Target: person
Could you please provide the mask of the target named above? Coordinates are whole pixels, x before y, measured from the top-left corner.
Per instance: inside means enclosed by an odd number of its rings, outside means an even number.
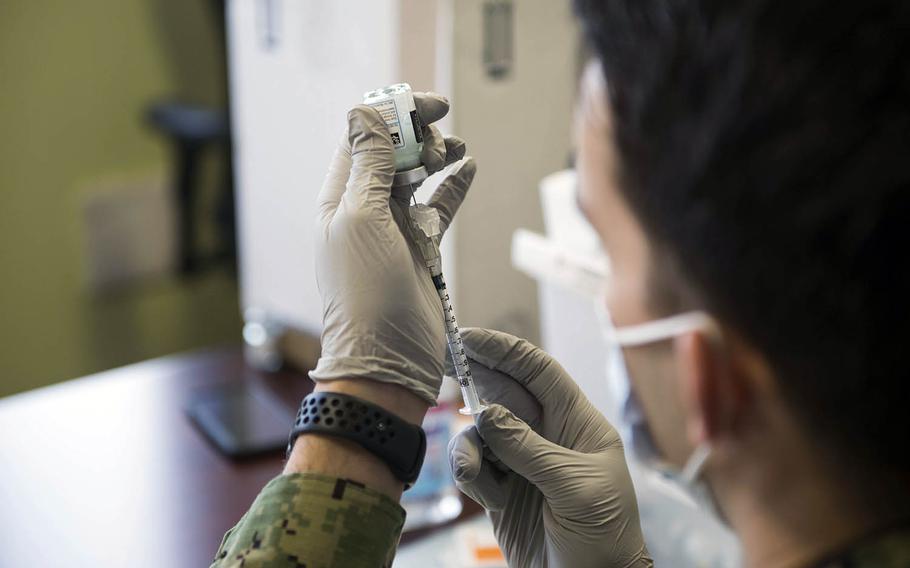
[[[576,122],[578,201],[612,261],[602,305],[611,384],[623,402],[622,422],[612,426],[597,412],[554,359],[522,339],[488,329],[463,330],[478,389],[490,406],[450,446],[451,467],[459,488],[486,508],[510,567],[650,566],[623,452],[659,468],[726,521],[739,536],[746,566],[853,567],[910,566],[910,458],[905,448],[910,428],[905,324],[910,318],[910,263],[906,263],[906,229],[910,224],[910,33],[910,6],[897,0],[860,3],[678,0],[575,0],[575,8],[595,59],[583,75]],[[333,161],[320,198],[320,238],[317,274],[326,312],[322,359],[312,374],[319,392],[349,393],[417,425],[438,392],[446,355],[435,293],[402,227],[406,196],[390,194],[393,147],[377,113],[359,106],[348,115],[348,134]],[[236,527],[226,535],[213,566],[390,566],[405,513],[396,503],[404,485],[374,453],[339,437],[309,434],[298,437],[283,474],[268,484]],[[444,138],[430,125],[425,162],[432,170],[462,160],[430,202],[448,225],[476,170],[459,139]],[[428,125],[446,112],[443,98],[421,94],[417,109]]]

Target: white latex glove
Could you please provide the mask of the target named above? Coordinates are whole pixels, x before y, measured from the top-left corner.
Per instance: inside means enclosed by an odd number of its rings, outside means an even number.
[[[360,104],[348,113],[348,127],[336,152],[319,196],[316,248],[316,276],[324,310],[321,357],[309,377],[317,381],[360,377],[404,386],[433,406],[441,384],[446,347],[442,308],[425,264],[407,235],[407,210],[411,196],[409,191],[390,191],[394,170],[393,145],[388,131],[377,110]],[[431,174],[464,157],[466,144],[456,137],[443,137],[432,123],[444,116],[450,107],[444,97],[433,94],[414,93],[416,107],[424,127],[423,163]],[[439,186],[427,205],[438,208],[444,232],[464,198],[477,169],[472,159],[467,157]]]
[[[464,346],[479,394],[491,406],[476,417],[475,424],[461,432],[449,443],[450,465],[459,489],[484,507],[493,523],[496,536],[510,566],[528,568],[653,567],[640,530],[639,512],[620,437],[612,425],[595,409],[561,366],[545,352],[522,339],[501,332],[462,328]]]

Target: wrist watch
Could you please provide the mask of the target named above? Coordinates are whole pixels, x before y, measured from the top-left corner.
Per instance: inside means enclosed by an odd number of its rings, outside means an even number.
[[[311,433],[337,436],[357,443],[386,463],[395,477],[409,487],[415,482],[422,466],[426,451],[426,435],[421,427],[407,422],[377,405],[356,397],[340,393],[320,391],[309,394],[303,400],[297,414],[294,426],[290,433],[287,453],[289,457],[297,437],[302,434]]]

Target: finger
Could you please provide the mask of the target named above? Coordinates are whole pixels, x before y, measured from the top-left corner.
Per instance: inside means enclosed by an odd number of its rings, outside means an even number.
[[[463,493],[488,510],[495,511],[501,510],[505,503],[505,493],[499,480],[503,475],[496,470],[494,465],[483,458],[484,450],[482,441],[474,426],[470,426],[455,436],[449,443],[449,448],[450,467],[457,486]]]
[[[564,476],[565,469],[574,463],[573,452],[547,440],[532,430],[529,425],[515,417],[509,410],[498,404],[492,404],[475,417],[475,425],[481,438],[495,455],[510,469],[536,486],[546,495],[552,494],[552,488],[556,487]]]
[[[317,197],[318,214],[317,215],[320,224],[324,229],[333,217],[344,192],[350,173],[352,160],[346,129],[331,161],[328,172]]]
[[[421,153],[421,161],[431,175],[445,167],[447,151],[445,138],[435,125],[423,129],[424,144]]]
[[[342,199],[356,209],[377,208],[387,210],[391,184],[395,169],[394,150],[388,130],[377,110],[363,105],[358,105],[348,112],[348,140],[351,150],[351,164],[350,173]]]
[[[470,367],[474,382],[480,398],[483,402],[501,404],[512,411],[518,418],[527,423],[537,432],[540,425],[542,416],[541,404],[523,385],[504,373],[490,369],[480,362],[475,360],[470,360]],[[445,376],[457,380],[451,354],[447,352],[445,366]]]
[[[431,207],[436,208],[439,213],[441,230],[444,234],[454,216],[461,205],[476,173],[476,162],[470,157],[463,161],[459,166],[442,181],[427,203]]]
[[[447,166],[461,160],[466,154],[466,144],[461,138],[454,136],[443,136],[435,126],[424,128],[424,144],[421,154],[421,161],[427,169],[429,174],[433,174]]]
[[[462,328],[461,333],[466,354],[469,358],[478,362],[489,369],[503,373],[518,382],[539,401],[542,407],[562,407],[575,401],[580,393],[579,388],[557,361],[545,352],[527,341],[506,333],[480,328]]]
[[[449,462],[453,477],[456,481],[468,483],[474,480],[479,474],[483,457],[483,443],[478,434],[475,426],[471,425],[465,428],[454,436],[449,442],[448,447]]]
[[[458,161],[465,157],[466,151],[466,142],[457,136],[446,136],[444,140],[446,152],[445,164],[449,165]]]
[[[507,501],[506,493],[500,480],[505,474],[498,470],[495,465],[484,459],[477,477],[470,482],[461,482],[456,480],[455,485],[461,492],[483,507],[486,511],[500,511],[504,509]]]
[[[422,123],[425,127],[439,120],[447,114],[449,110],[449,103],[447,98],[437,93],[429,92],[414,92],[413,95],[416,109]]]
[[[518,418],[527,423],[536,430],[540,427],[543,412],[539,401],[519,383],[507,375],[490,369],[478,362],[472,361],[471,370],[475,385],[481,400],[487,403],[494,403],[503,405],[515,414]]]

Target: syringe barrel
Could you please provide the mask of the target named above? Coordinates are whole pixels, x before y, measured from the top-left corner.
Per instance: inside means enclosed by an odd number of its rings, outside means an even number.
[[[473,415],[481,412],[485,407],[480,400],[475,387],[468,360],[463,347],[463,343],[451,301],[447,291],[444,279],[441,272],[432,276],[433,282],[441,301],[444,313],[445,332],[449,351],[465,404],[465,408],[459,410],[463,414]]]
[[[461,390],[465,406],[461,411],[462,414],[472,415],[481,412],[485,407],[480,400],[472,381],[469,387],[461,386]]]

